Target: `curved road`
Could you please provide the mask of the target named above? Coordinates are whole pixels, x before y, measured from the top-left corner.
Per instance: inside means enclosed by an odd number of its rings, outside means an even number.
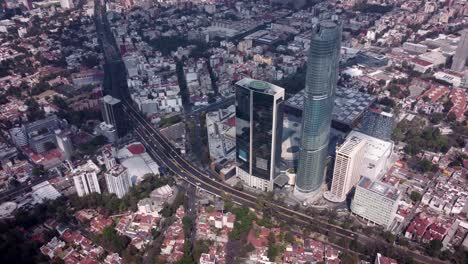
[[[223,182],[217,180],[215,176],[206,173],[195,167],[181,156],[165,137],[160,134],[140,113],[132,104],[128,99],[128,88],[125,81],[126,71],[111,32],[109,23],[106,16],[105,7],[101,6],[101,1],[97,0],[95,1],[98,18],[96,20],[98,35],[101,39],[101,44],[104,46],[106,62],[109,67],[105,71],[108,82],[108,91],[115,97],[121,99],[124,104],[125,112],[134,123],[134,127],[136,132],[145,145],[147,150],[160,165],[164,165],[186,181],[218,196],[228,196],[232,201],[242,205],[255,208],[257,205],[257,196],[237,190],[228,185]],[[382,242],[376,239],[368,237],[314,218],[305,214],[271,202],[265,202],[264,206],[269,208],[275,211],[275,216],[285,220],[294,221],[299,224],[311,226],[325,234],[331,231],[339,236],[350,239],[359,238],[360,243],[367,244]],[[404,252],[418,261],[426,263],[444,263],[444,262],[410,251],[405,248],[398,248],[397,246],[396,250]]]

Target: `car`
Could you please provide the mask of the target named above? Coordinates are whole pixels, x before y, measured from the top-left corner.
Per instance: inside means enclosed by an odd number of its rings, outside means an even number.
[[[197,182],[196,185],[199,186],[200,186],[200,182]]]

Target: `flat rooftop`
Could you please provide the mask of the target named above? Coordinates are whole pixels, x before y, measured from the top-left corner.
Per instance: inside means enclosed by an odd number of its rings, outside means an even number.
[[[400,194],[399,190],[396,188],[392,186],[379,181],[373,181],[366,177],[362,177],[358,184],[358,186],[362,188],[375,193],[379,195],[395,201],[397,200]]]

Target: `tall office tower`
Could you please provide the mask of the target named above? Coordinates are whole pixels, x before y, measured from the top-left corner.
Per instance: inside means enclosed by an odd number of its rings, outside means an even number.
[[[123,197],[129,190],[132,185],[131,179],[127,169],[123,166],[119,164],[117,164],[111,168],[105,175],[106,182],[109,194],[110,193],[114,193],[119,199]]]
[[[127,129],[125,124],[124,117],[123,106],[120,100],[113,97],[109,95],[105,95],[101,100],[101,110],[103,117],[105,123],[114,127],[117,131],[119,137],[125,135]]]
[[[296,197],[303,200],[312,199],[320,193],[320,189],[324,180],[325,168],[334,100],[334,96],[337,80],[341,42],[341,23],[327,20],[321,22],[315,26],[310,45],[307,67],[306,85],[305,89],[301,146],[295,190],[294,193]]]
[[[461,72],[465,69],[465,67],[468,57],[468,30],[463,30],[460,37],[460,40],[457,47],[455,55],[453,56],[453,60],[451,70]]]
[[[366,177],[362,177],[358,184],[357,184],[353,200],[351,204],[351,211],[355,214],[365,219],[370,222],[383,226],[387,228],[390,227],[396,214],[401,196],[400,190],[390,185],[377,181],[373,181]]]
[[[330,191],[324,194],[324,198],[332,202],[344,202],[348,193],[359,181],[361,174],[361,168],[365,149],[366,139],[355,136],[352,136],[343,143],[336,152],[336,157],[334,167],[332,184]]]
[[[362,127],[361,132],[370,136],[384,140],[391,140],[391,136],[395,127],[395,120],[393,114],[385,112],[379,109],[369,109],[366,113],[365,111],[362,121]]]
[[[283,120],[284,89],[275,85],[262,81],[245,78],[236,83],[236,152],[237,174],[245,185],[265,191],[269,191],[273,190],[273,182],[279,171],[279,165],[281,154],[281,144]]]

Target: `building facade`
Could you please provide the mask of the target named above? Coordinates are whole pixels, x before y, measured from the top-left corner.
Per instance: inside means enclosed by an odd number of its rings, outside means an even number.
[[[378,138],[384,140],[391,140],[392,133],[395,126],[395,120],[393,114],[385,112],[379,109],[368,109],[370,110],[365,112],[362,121],[362,127],[361,132],[362,132],[370,136]]]
[[[101,192],[98,180],[97,175],[101,170],[92,160],[88,160],[86,163],[81,165],[76,168],[72,168],[72,173],[71,177],[73,178],[74,183],[78,196],[82,197],[89,194],[94,192],[101,193]]]
[[[345,202],[347,195],[358,182],[361,175],[361,168],[365,150],[366,140],[359,137],[353,136],[346,139],[346,141],[340,146],[336,152],[332,183],[330,191],[325,193],[324,196],[327,200],[334,202]]]
[[[381,225],[387,228],[391,225],[395,216],[401,196],[400,191],[394,187],[378,181],[373,181],[366,177],[363,177],[357,184],[353,200],[351,204],[351,211],[355,214],[374,224]]]
[[[339,23],[330,21],[322,21],[315,27],[310,46],[308,60],[305,92],[301,146],[295,191],[295,195],[301,199],[308,199],[314,196],[320,191],[324,178],[326,161],[335,91],[337,80],[341,40],[341,26]]]
[[[127,169],[123,166],[119,164],[115,164],[105,175],[105,177],[108,190],[109,193],[114,193],[120,199],[125,196],[125,195],[129,190],[132,185],[131,179]]]
[[[94,192],[98,193],[102,193],[101,192],[98,181],[96,172],[94,171],[80,171],[73,176],[74,183],[78,196],[83,197],[81,196],[89,195],[89,194]]]
[[[454,71],[462,72],[465,68],[466,62],[467,64],[468,54],[468,30],[465,30],[461,32],[461,34],[460,39],[457,47],[455,55],[453,56],[453,60],[451,68]]]
[[[279,171],[279,165],[281,153],[281,144],[283,120],[284,89],[275,85],[266,82],[245,78],[236,83],[236,172],[244,184],[250,187],[265,191],[269,191],[273,190],[273,181]]]
[[[109,95],[105,95],[101,100],[101,110],[104,121],[107,125],[112,125],[117,131],[117,135],[120,137],[124,136],[127,130],[124,118],[123,104],[120,100],[113,97]]]

